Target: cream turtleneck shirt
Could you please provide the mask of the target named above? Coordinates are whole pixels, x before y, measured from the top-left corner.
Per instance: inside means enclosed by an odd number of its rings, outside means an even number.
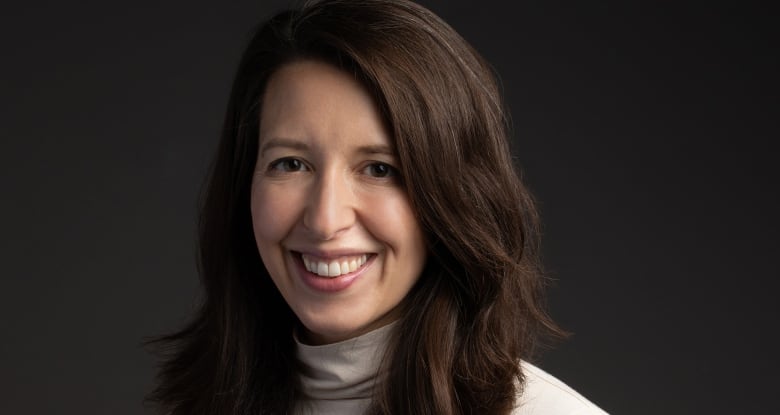
[[[303,344],[296,338],[298,360],[303,364],[304,369],[300,375],[303,394],[305,398],[297,405],[295,413],[299,415],[361,415],[370,404],[373,387],[377,377],[377,372],[384,355],[386,341],[394,325],[390,324],[355,338],[332,344],[316,346]],[[559,380],[528,362],[521,362],[526,381],[522,395],[518,396],[517,406],[511,415],[607,415],[605,412]]]

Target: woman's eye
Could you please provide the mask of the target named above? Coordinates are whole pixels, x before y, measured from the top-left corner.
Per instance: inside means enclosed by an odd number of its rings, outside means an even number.
[[[379,178],[383,178],[392,177],[397,175],[397,170],[393,167],[388,164],[384,163],[372,163],[366,167],[366,173],[373,177]]]
[[[270,169],[283,172],[292,172],[306,170],[306,167],[302,161],[298,159],[292,158],[284,158],[274,162],[270,165]]]

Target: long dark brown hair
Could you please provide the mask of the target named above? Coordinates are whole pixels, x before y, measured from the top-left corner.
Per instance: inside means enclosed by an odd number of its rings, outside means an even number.
[[[450,27],[427,9],[407,1],[377,0],[323,0],[275,16],[260,26],[244,53],[233,84],[220,144],[204,193],[199,226],[199,268],[205,295],[200,311],[185,329],[153,342],[164,354],[158,386],[149,398],[169,414],[291,414],[300,393],[292,329],[298,321],[274,285],[259,256],[253,236],[249,200],[251,179],[257,155],[260,106],[268,78],[282,66],[295,60],[319,59],[350,73],[370,91],[378,103],[393,138],[406,191],[427,237],[429,256],[423,275],[404,301],[404,313],[390,340],[385,381],[378,384],[370,414],[508,414],[522,390],[523,375],[519,360],[530,358],[544,335],[560,333],[542,307],[543,279],[538,260],[538,218],[531,196],[521,182],[511,160],[506,119],[496,80],[484,60]]]

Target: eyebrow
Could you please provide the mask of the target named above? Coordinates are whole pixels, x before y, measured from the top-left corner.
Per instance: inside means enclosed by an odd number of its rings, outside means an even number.
[[[297,150],[306,150],[310,147],[305,143],[298,140],[286,138],[273,138],[266,141],[260,148],[260,156],[262,157],[268,150],[275,148],[285,148]],[[379,144],[375,145],[370,145],[360,146],[357,150],[358,153],[369,155],[378,154],[394,157],[397,155],[396,154],[391,147],[383,144]]]
[[[373,145],[362,146],[358,148],[358,153],[369,154],[380,154],[395,157],[396,154],[394,150],[388,146],[383,144]]]
[[[273,138],[266,141],[262,146],[260,150],[260,155],[263,156],[265,152],[273,148],[288,148],[298,150],[306,150],[308,147],[306,143],[297,140],[284,138]]]

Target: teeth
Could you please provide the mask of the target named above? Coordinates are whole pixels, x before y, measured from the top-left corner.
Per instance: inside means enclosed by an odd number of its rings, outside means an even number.
[[[316,269],[312,269],[312,272],[316,272],[318,274],[323,276],[327,276],[328,274],[329,269],[328,264],[321,262],[317,264],[316,263],[317,267]]]
[[[334,259],[327,262],[318,260],[312,257],[305,255],[301,255],[306,269],[311,272],[323,277],[335,277],[355,271],[367,262],[367,255],[364,255]]]

